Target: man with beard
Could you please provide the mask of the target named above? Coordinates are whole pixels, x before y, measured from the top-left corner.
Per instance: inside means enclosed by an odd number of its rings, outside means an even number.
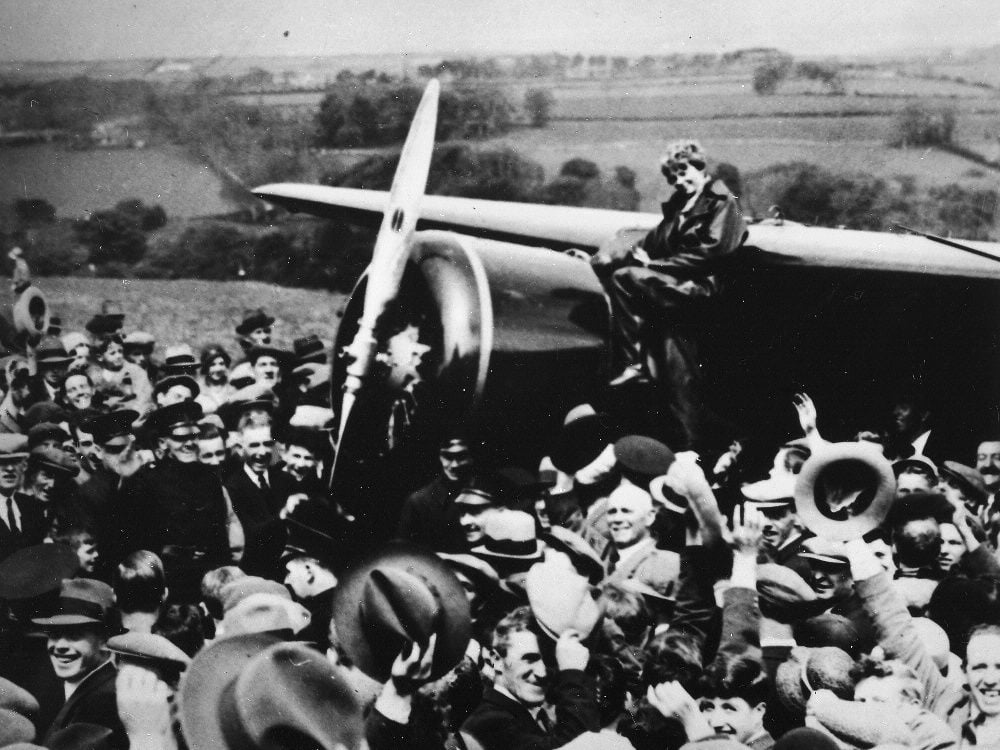
[[[146,549],[157,553],[164,561],[171,587],[182,599],[186,594],[196,598],[202,575],[208,570],[229,562],[226,505],[221,483],[210,468],[199,463],[197,453],[198,421],[202,416],[201,408],[194,401],[184,401],[155,410],[147,419],[147,424],[159,438],[164,458],[154,465],[146,465],[123,481],[117,502],[125,553]]]
[[[56,675],[64,684],[65,700],[42,741],[48,746],[54,734],[73,724],[86,723],[98,725],[113,730],[107,744],[111,748],[127,748],[128,744],[124,728],[119,718],[115,690],[116,669],[106,644],[115,627],[114,593],[106,583],[86,578],[63,580],[56,613],[48,617],[32,620],[45,631],[50,660]]]
[[[453,503],[461,490],[471,482],[475,474],[474,460],[468,443],[463,437],[451,437],[442,442],[439,449],[439,457],[442,473],[429,484],[405,499],[396,532],[397,538],[411,541],[427,548],[445,552],[458,552],[466,550],[465,536],[459,525],[460,509]]]
[[[27,441],[25,435],[5,434],[0,436],[0,561],[18,550],[41,542],[47,531],[43,514],[37,504],[19,491],[26,461],[28,454],[26,449]]]
[[[235,390],[228,382],[231,357],[220,345],[210,345],[203,349],[201,355],[200,375],[199,384],[202,390],[196,399],[207,415],[216,412],[221,405],[227,401]]]

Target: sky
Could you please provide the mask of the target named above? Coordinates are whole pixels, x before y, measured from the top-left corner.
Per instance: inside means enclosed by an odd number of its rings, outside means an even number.
[[[853,55],[992,46],[1000,41],[1000,8],[995,0],[721,0],[23,0],[21,0],[0,0],[0,60],[75,60],[164,57],[383,54],[488,54],[556,51],[637,55],[726,51],[759,46],[776,47],[797,55]]]

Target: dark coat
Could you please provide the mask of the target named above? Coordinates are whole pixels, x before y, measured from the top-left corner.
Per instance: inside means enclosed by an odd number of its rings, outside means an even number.
[[[400,515],[396,536],[436,551],[452,553],[468,551],[468,546],[459,524],[460,512],[453,502],[461,487],[457,484],[449,482],[441,475],[432,482],[406,498]]]
[[[578,669],[559,672],[552,694],[557,716],[550,730],[547,734],[523,704],[510,698],[491,687],[485,691],[482,701],[462,725],[461,731],[473,737],[487,750],[543,750],[560,747],[581,734],[600,730],[600,716],[591,679]]]
[[[268,472],[269,487],[265,490],[258,487],[247,474],[242,466],[225,479],[225,485],[237,515],[249,540],[254,529],[277,518],[290,495],[298,492],[298,484],[292,476],[273,467]]]
[[[709,180],[691,210],[682,217],[681,212],[689,197],[678,192],[662,205],[663,219],[658,226],[649,232],[641,245],[651,259],[649,269],[678,278],[705,281],[714,288],[713,275],[721,261],[735,252],[746,239],[748,232],[736,199],[721,180]]]
[[[0,519],[0,560],[21,549],[42,542],[49,530],[45,515],[37,501],[33,497],[16,492],[14,498],[21,515],[19,534],[13,531]],[[0,501],[6,506],[7,499],[0,496]]]
[[[112,748],[128,748],[129,744],[125,730],[119,718],[116,699],[115,682],[117,671],[112,662],[108,661],[85,678],[64,704],[54,719],[42,743],[48,745],[54,733],[74,723],[92,723],[111,729],[113,733],[109,741]]]
[[[160,553],[167,546],[196,549],[224,561],[228,558],[227,508],[220,481],[210,468],[197,463],[184,464],[169,458],[154,465],[144,467],[123,482],[118,495],[117,508],[126,553],[143,549]]]

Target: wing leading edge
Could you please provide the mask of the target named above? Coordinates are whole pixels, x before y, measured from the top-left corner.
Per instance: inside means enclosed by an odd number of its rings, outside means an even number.
[[[911,273],[1000,280],[1000,243],[962,241],[989,258],[939,244],[927,238],[906,234],[822,228],[787,223],[783,225],[752,224],[747,245],[758,250],[760,263],[767,265],[818,267]],[[660,215],[599,209],[518,203],[428,195],[423,198],[418,229],[439,229],[522,244],[562,249],[575,247],[591,251],[620,230],[648,230],[658,223]],[[263,200],[289,209],[377,228],[388,201],[388,192],[303,184],[283,183],[260,186],[252,192]]]

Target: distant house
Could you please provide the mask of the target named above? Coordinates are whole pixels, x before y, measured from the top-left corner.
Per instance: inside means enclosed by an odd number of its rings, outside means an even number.
[[[119,118],[97,122],[92,127],[89,134],[90,144],[95,147],[108,148],[143,148],[147,144],[142,131],[142,121],[140,117],[129,117],[127,118]]]

